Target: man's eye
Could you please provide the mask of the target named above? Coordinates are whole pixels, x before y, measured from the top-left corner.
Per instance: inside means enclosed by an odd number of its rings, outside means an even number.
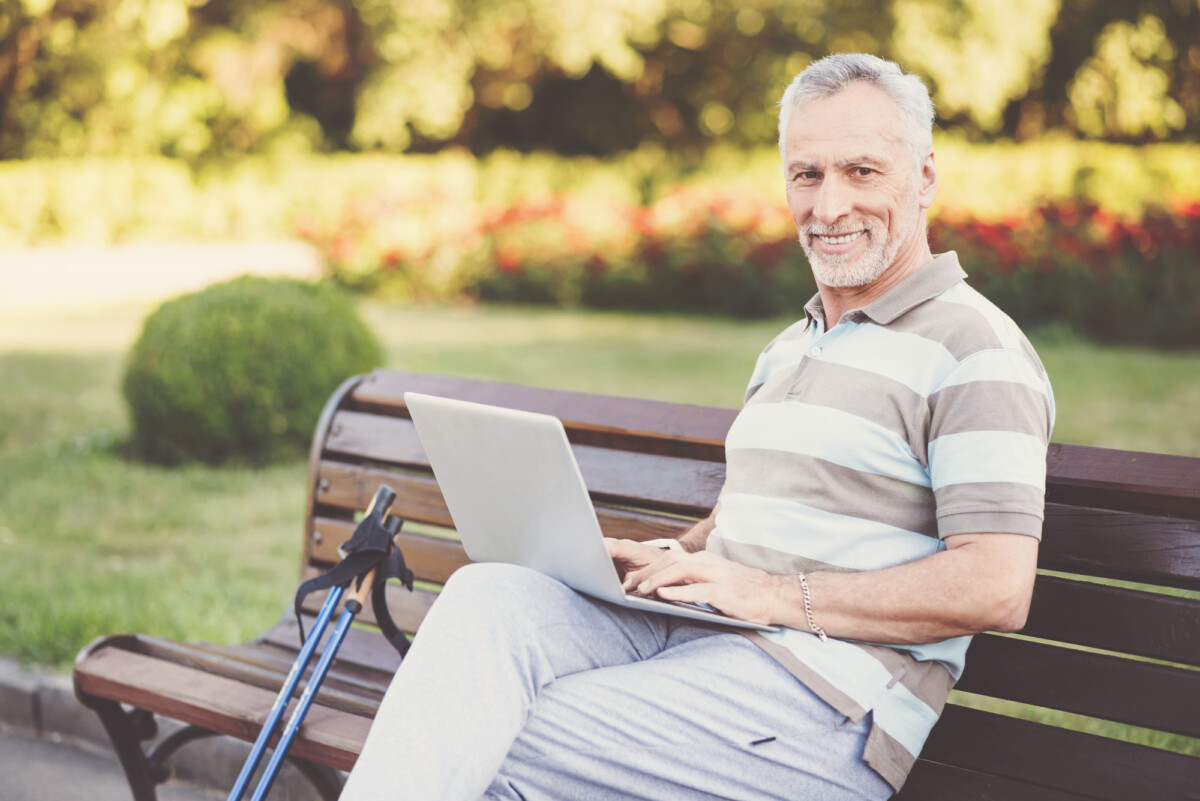
[[[856,174],[861,177],[865,177],[870,175],[875,172],[872,168],[866,167],[857,167],[856,170]]]
[[[798,179],[807,181],[816,180],[820,177],[820,173],[816,171],[804,171],[797,174]]]

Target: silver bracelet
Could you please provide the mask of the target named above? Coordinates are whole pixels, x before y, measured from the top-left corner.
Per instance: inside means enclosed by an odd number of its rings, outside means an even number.
[[[808,583],[806,577],[802,572],[797,575],[802,592],[803,601],[805,613],[810,630],[820,638],[822,642],[827,641],[827,636],[824,630],[816,624],[813,617],[811,605],[811,595]]]

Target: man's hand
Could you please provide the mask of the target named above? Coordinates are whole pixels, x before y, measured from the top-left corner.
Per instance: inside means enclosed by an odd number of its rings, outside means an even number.
[[[630,540],[605,537],[604,542],[609,554],[623,579],[629,572],[641,570],[662,557],[667,551]]]
[[[766,624],[773,624],[781,586],[785,577],[776,576],[723,558],[708,552],[688,553],[677,551],[663,551],[640,546],[642,550],[653,552],[653,558],[646,559],[631,551],[626,563],[623,585],[625,591],[647,596],[656,596],[666,600],[708,604],[729,617]]]

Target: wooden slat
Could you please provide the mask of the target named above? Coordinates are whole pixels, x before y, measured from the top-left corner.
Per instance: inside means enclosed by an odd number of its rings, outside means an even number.
[[[981,635],[974,638],[967,656],[967,667],[955,689],[1193,737],[1200,737],[1200,709],[1193,704],[1181,703],[1181,699],[1200,698],[1200,672],[1147,663],[1125,658],[1066,648],[1009,637]]]
[[[725,480],[725,465],[648,453],[632,453],[585,445],[575,445],[575,456],[590,493],[627,506],[635,506],[686,514],[707,514],[712,508]],[[329,441],[329,463],[356,464],[363,460],[369,463],[394,463],[428,472],[430,468],[424,451],[414,452],[411,442],[416,440],[416,431],[411,421],[367,416],[357,412],[343,411],[337,417]]]
[[[451,528],[452,522],[439,487],[431,475],[401,473],[378,468],[357,466],[338,462],[322,462],[319,466],[317,498],[318,508],[334,508],[353,512],[365,509],[379,486],[386,485],[398,493],[390,511],[403,519]]]
[[[372,478],[362,473],[351,471],[350,488],[331,482],[323,495],[327,506],[339,506],[346,509],[355,509],[352,499],[359,484],[377,486],[380,482],[401,491],[391,510],[403,518],[449,527],[452,522],[432,477],[377,476],[378,482],[371,484]],[[664,537],[678,537],[693,524],[693,520],[600,506],[595,509],[603,533],[607,536],[641,541]],[[400,536],[401,547],[412,568],[430,574],[422,580],[444,582],[445,576],[466,562],[458,543],[405,532],[402,528]],[[310,541],[307,561],[331,564],[339,560],[338,547],[352,536],[355,525],[349,521],[317,517],[312,528],[319,537]]]
[[[1103,801],[1194,801],[1200,782],[1200,759],[1134,744],[953,705],[948,705],[940,721],[936,724],[921,754],[926,759],[1058,790],[1077,793]]]
[[[1194,665],[1200,663],[1200,603],[1192,600],[1068,580],[1058,577],[1042,576],[1038,579],[1029,621],[1023,633],[1041,638]],[[465,563],[465,558],[454,544],[415,535],[404,535],[402,547],[412,567],[422,579],[441,583],[455,569]],[[340,535],[325,537],[330,546],[343,539]]]
[[[339,650],[339,657],[331,667],[333,686],[355,697],[368,697],[381,695],[397,665],[398,655],[383,642],[378,642],[380,652],[391,650],[393,654],[385,654],[389,659],[370,666],[348,658],[357,651],[353,648],[345,651]],[[235,646],[224,646],[231,657],[246,658],[248,651],[252,664],[260,663],[280,673],[290,669],[297,655],[299,643],[294,617],[289,616],[286,622],[282,621],[268,633],[253,641]],[[375,641],[381,637],[374,628],[352,627],[346,640],[354,644],[362,638],[370,650],[376,647]],[[267,641],[270,632],[276,633],[275,641]]]
[[[454,571],[471,562],[459,542],[413,533],[407,533],[402,530],[396,539],[407,564],[418,580],[442,584]],[[689,522],[613,510],[599,509],[598,516],[603,532],[608,536],[630,538],[642,541],[657,537],[676,537],[688,528]],[[313,545],[310,556],[314,565],[323,569],[339,560],[337,547],[353,533],[354,525],[348,522],[319,518],[314,526],[322,542]]]
[[[437,596],[437,594],[418,589],[411,592],[395,582],[389,582],[387,589],[387,599],[389,610],[397,627],[406,632],[415,632]],[[318,591],[310,594],[304,601],[303,610],[311,614],[316,614],[324,601],[328,591]],[[356,622],[366,624],[376,624],[371,604],[367,604],[356,618]],[[316,575],[315,570],[309,575]]]
[[[354,403],[390,414],[407,414],[401,397],[405,391],[413,391],[553,415],[563,420],[573,440],[590,444],[717,461],[724,460],[724,439],[736,412],[732,410],[648,400],[548,389],[496,382],[383,370],[377,370],[366,377],[353,393]]]
[[[292,652],[288,661],[280,661],[272,657],[262,658],[267,648],[233,650],[193,643],[181,643],[159,638],[138,637],[136,652],[160,660],[195,669],[278,693],[297,654]],[[335,660],[319,689],[316,701],[321,705],[360,715],[373,716],[391,675],[376,674],[370,682],[364,681],[361,675],[352,676],[340,669],[342,660]],[[314,656],[306,671],[296,694],[303,689],[317,660]],[[365,636],[371,632],[353,631],[348,633],[343,649],[354,635]]]
[[[893,797],[898,801],[983,801],[1090,801],[1087,797],[1063,791],[1040,787],[993,775],[935,763],[922,759],[916,763],[901,792]]]
[[[1047,457],[1047,501],[1078,506],[1200,519],[1200,458],[1051,443]]]
[[[408,567],[413,570],[417,580],[442,583],[456,570],[469,562],[460,543],[417,534],[405,533],[402,528],[397,540]],[[315,523],[315,532],[321,535],[321,542],[312,546],[311,559],[324,565],[339,562],[337,547],[354,533],[354,523],[320,518]]]
[[[1200,590],[1200,523],[1172,518],[1081,509],[1048,505],[1039,565],[1046,569]],[[392,487],[400,493],[392,511],[405,518],[449,527],[453,524],[436,483],[430,475],[415,475],[336,462],[321,462],[316,497],[318,504],[350,510],[364,509],[381,483]],[[604,508],[597,508],[607,535],[644,539],[662,536],[675,536],[688,525],[667,517],[611,511],[606,521]]]
[[[1153,584],[1200,590],[1200,522],[1175,518],[1069,507],[1058,504],[1047,504],[1039,564],[1042,568]]]
[[[705,515],[712,509],[724,481],[724,466],[705,461],[653,454],[635,453],[585,445],[574,445],[574,454],[589,490],[594,495],[622,504],[684,514]],[[337,455],[339,462],[352,464],[360,460],[381,463],[391,463],[428,471],[429,463],[411,421],[373,416],[355,412],[341,412],[336,416],[327,444],[327,453]]]
[[[113,647],[106,647],[93,652],[75,666],[75,684],[83,693],[113,700],[248,741],[255,739],[273,704],[276,693],[231,679]],[[371,724],[370,718],[315,705],[308,713],[290,752],[294,756],[312,760],[344,770],[351,769]]]
[[[368,375],[352,394],[356,403],[392,414],[404,414],[402,393],[411,390],[557,415],[579,431],[611,432],[614,443],[618,435],[656,439],[664,437],[704,446],[707,459],[722,461],[724,438],[737,412],[730,410],[588,394],[450,377],[380,370]],[[1048,501],[1073,505],[1200,519],[1200,459],[1053,443],[1048,452]]]
[[[342,674],[358,678],[367,688],[384,688],[401,661],[400,656],[375,628],[355,628],[348,634],[335,660]],[[290,618],[281,622],[262,638],[261,643],[283,649],[294,649],[298,641],[298,623]],[[311,612],[304,615],[305,631],[310,631],[315,618]]]
[[[1057,641],[1200,667],[1200,601],[1042,575],[1037,578],[1031,610],[1022,634],[1042,639]]]
[[[336,415],[325,444],[326,459],[332,453],[350,457],[345,461],[370,460],[376,462],[409,466],[429,470],[429,462],[412,421],[408,419],[387,417],[355,411],[340,411]]]

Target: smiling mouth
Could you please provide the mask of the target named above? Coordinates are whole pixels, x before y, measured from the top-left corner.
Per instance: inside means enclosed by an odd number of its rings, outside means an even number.
[[[828,245],[836,245],[845,244],[853,241],[866,232],[862,230],[850,233],[833,235],[825,234],[813,234],[815,238]]]

